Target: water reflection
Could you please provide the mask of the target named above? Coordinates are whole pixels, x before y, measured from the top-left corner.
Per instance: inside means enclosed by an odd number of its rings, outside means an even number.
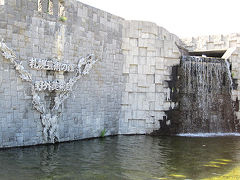
[[[20,148],[4,150],[0,150],[0,171],[1,179],[81,179],[85,180],[90,179],[110,180],[114,179],[144,179],[144,180],[165,178],[170,179],[196,179],[209,178],[215,176],[220,176],[228,173],[240,165],[240,137],[225,137],[203,138],[175,137],[160,137],[138,136],[119,136],[117,137],[110,137],[103,139],[98,139],[53,145],[32,147],[28,148]],[[220,160],[229,160],[224,163],[220,164]]]

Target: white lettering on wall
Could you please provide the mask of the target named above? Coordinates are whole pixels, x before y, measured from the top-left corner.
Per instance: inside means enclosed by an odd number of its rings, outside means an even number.
[[[46,70],[59,71],[74,72],[74,70],[76,67],[76,65],[72,64],[68,64],[62,63],[56,60],[52,60],[42,59],[33,58],[29,60],[29,64],[30,68],[38,70]]]
[[[46,91],[44,90],[51,91],[70,91],[72,90],[72,86],[71,82],[66,83],[65,81],[56,80],[54,81],[36,81],[34,84],[34,89],[37,91]]]
[[[94,54],[90,54],[85,57],[80,58],[79,62],[75,65],[62,63],[58,61],[54,60],[48,60],[32,58],[29,62],[29,66],[34,69],[39,70],[65,71],[70,72],[76,72],[66,83],[64,80],[44,81],[34,81],[31,74],[25,69],[21,62],[17,58],[13,50],[8,47],[4,42],[0,40],[0,54],[12,64],[14,65],[15,69],[19,74],[20,78],[24,81],[28,82],[30,84],[32,93],[32,103],[34,108],[41,114],[40,118],[43,126],[43,137],[45,142],[49,142],[53,143],[59,140],[58,127],[58,123],[59,111],[58,113],[59,108],[62,104],[68,97],[73,88],[74,84],[81,78],[86,75],[89,74],[92,69],[94,64],[99,60],[95,58]],[[54,104],[53,108],[49,108],[45,107],[45,103],[41,100],[39,92],[42,91],[53,91],[56,90],[56,96],[54,99]]]

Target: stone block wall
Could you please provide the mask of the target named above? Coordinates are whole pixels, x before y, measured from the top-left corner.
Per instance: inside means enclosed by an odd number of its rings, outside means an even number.
[[[232,73],[235,84],[240,84],[240,65],[238,61],[240,54],[240,34],[200,37],[181,40],[163,28],[151,22],[135,21],[129,21],[92,7],[81,3],[75,0],[67,0],[63,1],[51,0],[51,6],[48,0],[41,0],[41,9],[38,0],[0,0],[0,37],[16,56],[17,65],[3,56],[4,52],[0,52],[0,148],[5,147],[21,146],[75,140],[100,136],[101,131],[106,130],[106,135],[129,134],[149,134],[159,129],[161,120],[168,120],[166,112],[176,106],[172,98],[174,89],[171,84],[174,67],[179,65],[181,53],[187,50],[193,51],[214,50],[226,50],[231,47],[237,48],[230,58],[232,66]],[[47,90],[38,92],[38,96],[34,96],[31,83],[22,80],[19,73],[24,68],[32,77],[32,82],[41,81],[49,82],[56,80],[67,82],[71,80],[75,81],[79,74],[86,66],[91,68],[89,74],[80,77],[69,93],[62,94],[64,99],[54,113],[49,116],[49,110],[56,105],[56,98],[62,93],[57,90],[52,92]],[[31,68],[28,61],[33,58],[55,60],[61,63],[77,65],[77,72],[57,71]],[[78,66],[82,56],[87,60],[88,54],[93,54],[98,61],[92,66],[91,62],[79,67]],[[232,98],[239,106],[240,90],[238,85],[233,91]],[[47,112],[44,117],[36,107],[45,106]],[[51,138],[46,140],[46,135],[56,134],[57,140]],[[240,120],[239,107],[236,113]]]
[[[240,80],[240,60],[239,62],[240,56],[240,34],[236,33],[232,33],[234,34],[224,35],[214,35],[195,37],[182,39],[183,43],[184,43],[186,48],[190,51],[203,51],[212,50],[210,51],[226,50],[230,48],[236,47],[236,49],[232,54],[229,59],[231,66],[232,76],[235,86],[232,92],[232,99],[235,103],[235,108],[238,121],[240,121],[240,117],[239,104],[238,100],[240,99],[240,86],[239,88]]]
[[[33,81],[39,81],[68,80],[75,75],[73,72],[57,72],[46,70],[38,70],[30,68],[28,63],[31,58],[48,59],[57,59],[59,62],[73,64],[77,65],[80,58],[85,57],[92,52],[99,60],[94,66],[89,75],[83,77],[77,82],[69,96],[63,103],[58,110],[58,117],[57,121],[54,125],[59,136],[58,142],[94,137],[98,137],[101,131],[107,129],[107,135],[117,134],[119,127],[119,121],[121,106],[121,99],[123,87],[123,56],[121,52],[122,32],[122,18],[112,15],[108,13],[73,0],[65,1],[65,15],[68,19],[63,22],[58,15],[58,0],[53,0],[53,15],[49,14],[46,4],[47,0],[43,0],[42,12],[38,12],[38,0],[6,0],[4,5],[0,5],[0,37],[4,39],[6,45],[16,54],[16,58],[22,65],[32,76]],[[19,73],[15,70],[14,65],[0,54],[0,148],[4,147],[21,146],[47,143],[43,136],[44,125],[39,112],[33,108],[31,89],[31,84],[23,81],[19,77]],[[47,109],[52,106],[53,101],[57,93],[44,91],[40,93],[40,100]]]
[[[165,29],[153,23],[140,21],[124,21],[123,26],[123,37],[122,48],[124,59],[123,72],[125,80],[125,88],[122,95],[121,115],[119,125],[119,134],[141,134],[150,133],[160,128],[160,122],[166,114],[165,113],[171,106],[175,105],[171,103],[170,94],[170,89],[167,82],[171,80],[172,70],[172,66],[179,64],[179,58],[181,55],[176,45],[181,43],[178,37],[170,33]]]

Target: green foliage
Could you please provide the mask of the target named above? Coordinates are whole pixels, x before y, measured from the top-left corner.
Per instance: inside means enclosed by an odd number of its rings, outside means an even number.
[[[102,138],[106,135],[107,131],[105,128],[101,131],[100,136]]]
[[[233,78],[235,74],[232,72],[232,76]]]
[[[63,16],[61,16],[59,20],[63,22],[67,21],[67,17]]]

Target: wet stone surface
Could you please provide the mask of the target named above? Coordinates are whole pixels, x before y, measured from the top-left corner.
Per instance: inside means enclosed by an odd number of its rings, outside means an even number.
[[[188,56],[182,56],[181,63],[177,70],[173,69],[172,80],[168,83],[172,93],[171,96],[173,102],[178,105],[166,112],[167,116],[160,122],[161,126],[160,130],[153,133],[154,134],[167,134],[190,133],[197,133],[236,132],[240,130],[237,124],[238,124],[234,111],[238,111],[238,99],[234,103],[231,98],[233,85],[230,68],[230,64],[225,60],[217,58],[211,58]],[[172,123],[167,124],[168,120]]]

